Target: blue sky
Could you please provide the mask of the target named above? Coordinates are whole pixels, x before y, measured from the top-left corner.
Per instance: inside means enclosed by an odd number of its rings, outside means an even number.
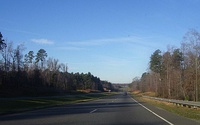
[[[124,83],[131,82],[134,77],[140,76],[147,70],[150,57],[153,52],[157,49],[164,51],[166,50],[168,45],[179,47],[183,36],[189,29],[193,28],[199,31],[200,27],[200,6],[200,0],[0,0],[0,16],[0,30],[7,41],[12,41],[16,45],[17,45],[23,42],[26,48],[24,54],[31,50],[32,50],[36,53],[41,48],[45,49],[48,53],[48,57],[54,57],[63,63],[67,63],[69,72],[81,72],[85,73],[90,72],[94,75],[100,77],[101,79],[116,83]]]

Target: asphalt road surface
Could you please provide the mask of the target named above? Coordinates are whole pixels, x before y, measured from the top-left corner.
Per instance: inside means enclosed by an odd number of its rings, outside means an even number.
[[[70,105],[61,106],[50,108],[33,111],[15,114],[0,116],[0,125],[200,125],[200,122],[188,119],[166,111],[162,109],[149,105],[145,103],[139,102],[132,98],[128,95],[119,94],[105,98],[89,102],[82,103]]]

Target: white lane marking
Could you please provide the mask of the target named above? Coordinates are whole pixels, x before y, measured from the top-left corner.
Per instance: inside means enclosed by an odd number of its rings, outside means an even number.
[[[98,110],[96,109],[93,110],[88,113],[93,113]]]
[[[170,125],[174,125],[174,124],[165,119],[154,112],[143,105],[131,97],[131,99],[137,103],[144,108],[153,114],[166,122]]]

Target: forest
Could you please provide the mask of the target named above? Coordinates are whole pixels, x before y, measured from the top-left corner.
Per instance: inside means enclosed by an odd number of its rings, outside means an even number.
[[[157,95],[155,96],[173,99],[178,99],[194,101],[199,101],[200,99],[200,69],[200,33],[196,30],[195,29],[191,29],[183,36],[183,40],[181,42],[180,48],[172,47],[168,46],[166,51],[165,52],[158,49],[154,51],[150,58],[149,64],[148,71],[142,74],[141,78],[136,77],[130,85],[130,87],[134,90],[139,90],[142,92],[153,92]]]
[[[107,81],[103,81],[99,78],[91,74],[90,72],[86,73],[69,73],[68,68],[66,64],[60,63],[58,59],[51,58],[47,58],[48,56],[47,52],[43,49],[39,49],[37,53],[30,51],[27,54],[23,55],[25,48],[23,44],[17,45],[16,49],[13,46],[13,42],[4,41],[3,36],[0,31],[0,52],[1,56],[0,61],[0,97],[11,96],[34,96],[55,95],[72,92],[75,92],[79,90],[86,90],[90,91],[101,92],[109,90],[115,90],[111,83]]]

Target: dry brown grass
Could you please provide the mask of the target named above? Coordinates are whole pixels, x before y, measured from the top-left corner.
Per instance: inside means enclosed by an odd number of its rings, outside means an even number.
[[[138,96],[150,96],[155,97],[156,96],[155,92],[144,92],[144,93],[138,90],[136,90],[131,93]]]

